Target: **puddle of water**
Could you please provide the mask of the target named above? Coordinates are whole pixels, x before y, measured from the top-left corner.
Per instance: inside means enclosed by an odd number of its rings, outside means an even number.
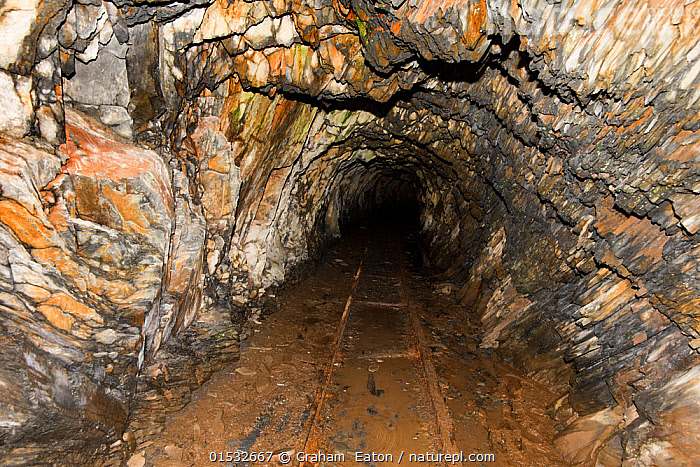
[[[387,358],[380,362],[354,359],[345,361],[335,374],[333,390],[329,396],[329,408],[324,414],[329,423],[322,435],[328,442],[328,447],[335,452],[346,454],[345,461],[336,465],[357,465],[356,458],[358,452],[381,454],[391,458],[397,463],[403,450],[402,465],[419,465],[409,460],[409,454],[436,452],[436,440],[431,436],[429,426],[429,410],[420,402],[425,402],[423,385],[416,375],[420,372],[415,359],[403,358]]]

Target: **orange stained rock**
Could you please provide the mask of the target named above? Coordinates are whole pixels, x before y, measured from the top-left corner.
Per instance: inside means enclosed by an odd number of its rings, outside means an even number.
[[[271,0],[271,3],[274,9],[274,11],[278,13],[290,11],[291,10],[292,0]],[[334,5],[335,7],[335,3],[334,1]]]
[[[306,133],[316,111],[312,106],[286,99],[281,99],[275,108],[271,125],[276,131],[274,136],[280,136],[279,140],[275,137],[271,137],[273,141],[280,141],[284,140],[288,143],[302,143],[306,138]],[[286,165],[289,161],[278,161],[278,167]]]
[[[640,245],[639,251],[630,259],[634,260],[641,257],[647,257],[641,266],[644,270],[662,259],[663,247],[670,238],[648,219],[638,219],[632,216],[628,217],[614,211],[612,198],[608,197],[604,201],[595,226],[601,235],[611,234],[627,238],[631,245]],[[612,261],[612,252],[609,252],[610,256],[606,255],[611,264],[619,264],[620,260],[616,258]]]
[[[47,217],[49,221],[53,227],[57,232],[64,232],[68,230],[68,222],[69,218],[66,207],[65,202],[63,198],[59,198],[54,204],[52,204],[48,210]]]
[[[650,119],[654,117],[653,107],[645,107],[642,113],[637,115],[636,108],[627,112],[625,116],[627,121],[626,125],[620,125],[615,132],[618,136],[624,133],[632,133],[642,126],[647,124]]]
[[[466,29],[461,39],[467,48],[473,51],[483,44],[486,39],[484,28],[488,20],[488,10],[486,4],[486,0],[478,0],[478,2],[469,2],[467,19],[468,21]]]
[[[700,132],[694,132],[683,130],[682,129],[674,139],[682,145],[666,157],[666,159],[682,162],[698,161],[698,156],[700,152]]]
[[[105,198],[112,202],[114,206],[122,218],[124,229],[129,225],[129,230],[145,235],[149,235],[150,231],[150,222],[145,216],[144,212],[140,207],[140,203],[144,195],[124,193],[116,190],[111,186],[106,184],[102,186],[102,192]]]
[[[227,216],[233,213],[235,206],[231,201],[234,199],[230,182],[229,177],[218,173],[208,172],[204,172],[201,176],[203,185],[205,189],[201,199],[207,214],[219,218]]]
[[[71,174],[78,174],[94,178],[119,179],[134,177],[149,172],[154,162],[145,158],[134,158],[127,156],[127,146],[104,138],[66,122],[66,128],[68,137],[66,143],[59,148],[71,157],[66,165],[67,172]],[[79,141],[79,147],[74,144],[72,137]]]
[[[614,210],[614,200],[610,195],[603,200],[600,211],[597,214],[597,219],[594,226],[602,237],[610,233],[618,235],[636,223],[636,218],[624,216]]]
[[[344,42],[341,37],[335,37],[322,42],[319,51],[321,54],[323,61],[330,64],[336,79],[340,79],[343,75],[348,63],[346,57],[339,49],[334,42],[338,41],[341,48],[344,48]],[[352,36],[356,42],[357,39]]]
[[[15,287],[18,289],[21,287],[23,293],[29,296],[36,302],[42,302],[46,300],[51,296],[51,292],[42,287],[36,286],[32,284],[28,283],[19,284]]]
[[[53,327],[69,332],[70,331],[75,320],[71,315],[65,312],[59,307],[47,305],[41,305],[36,308],[49,322]]]
[[[271,73],[274,76],[280,76],[286,73],[285,64],[285,54],[286,48],[277,48],[267,55],[267,59],[270,67]]]
[[[332,0],[333,7],[335,11],[342,15],[348,17],[351,13],[352,15],[352,11],[350,8],[346,7],[342,1],[336,0]]]
[[[152,300],[153,297],[148,296],[150,290],[137,291],[133,284],[120,279],[103,278],[90,272],[88,268],[80,266],[76,263],[71,262],[66,256],[61,256],[56,261],[57,268],[65,275],[72,278],[74,286],[79,290],[83,292],[88,292],[95,296],[104,296],[110,301],[121,306],[135,307],[142,300]],[[101,310],[113,315],[113,308],[106,307]],[[69,268],[73,268],[70,272],[66,272]],[[46,251],[44,250],[34,250],[37,251]]]
[[[95,179],[121,180],[140,177],[146,174],[151,174],[154,183],[165,205],[172,211],[174,202],[170,185],[170,177],[165,164],[155,152],[127,144],[119,141],[119,137],[106,128],[84,117],[80,113],[66,109],[66,143],[60,146],[59,150],[68,155],[69,159],[65,166],[66,173],[73,175],[80,175]]]
[[[203,19],[202,24],[198,32],[197,40],[216,38],[232,34],[243,34],[250,27],[260,22],[264,17],[260,14],[266,11],[255,7],[261,5],[256,2],[232,2],[228,0],[218,0],[208,7]]]
[[[619,258],[614,254],[612,250],[607,250],[600,261],[618,271],[618,273],[624,277],[629,277],[630,273]]]
[[[633,345],[637,345],[647,340],[648,336],[645,332],[637,332],[633,337]]]
[[[417,8],[410,9],[407,15],[406,15],[409,20],[417,23],[425,23],[427,19],[434,17],[441,18],[446,10],[452,8],[458,11],[461,11],[469,6],[471,2],[470,0],[445,0],[447,1],[426,0],[419,3]]]
[[[658,293],[654,294],[654,298],[667,307],[673,310],[673,321],[680,325],[690,327],[698,334],[700,334],[700,298],[696,298],[697,290],[682,284],[680,284],[672,297]]]
[[[60,242],[55,232],[52,227],[47,226],[43,220],[33,215],[23,206],[11,200],[2,200],[0,203],[0,222],[13,231],[13,232],[21,242],[33,248],[48,248]]]
[[[91,331],[90,327],[86,326],[87,325],[75,323],[71,329],[70,333],[75,336],[86,340],[91,337]]]
[[[279,197],[285,185],[287,177],[292,168],[283,168],[273,171],[270,175],[265,186],[263,195],[255,215],[255,219],[263,222],[267,220],[269,222],[276,211],[276,201]]]
[[[681,224],[686,230],[692,234],[695,234],[700,228],[700,195],[692,193],[674,195],[673,199],[672,197],[673,209],[677,216],[681,218]]]
[[[696,1],[691,3],[687,3],[683,6],[684,10],[683,16],[679,25],[678,25],[680,36],[683,41],[689,40],[694,42],[700,32],[700,6]],[[676,9],[681,6],[676,5]]]
[[[314,11],[305,5],[298,6],[294,5],[293,8],[296,13],[293,17],[298,33],[305,42],[310,44],[314,47],[318,46],[318,41],[320,37],[318,28],[316,27]]]
[[[129,283],[122,280],[107,280],[94,276],[96,278],[88,283],[88,288],[91,293],[98,295],[104,294],[106,298],[115,303],[123,303],[130,304],[129,300],[134,294],[136,289]]]
[[[644,242],[645,246],[632,258],[633,260],[643,256],[649,258],[650,262],[654,263],[661,260],[664,246],[670,238],[648,219],[641,219],[624,234],[631,237],[635,243],[640,243]]]
[[[594,321],[601,321],[619,310],[634,298],[635,293],[630,282],[625,279],[621,280],[614,280],[609,282],[599,289],[590,297],[584,301],[592,300],[580,310],[582,315]]]
[[[86,267],[82,267],[74,261],[62,250],[55,246],[50,248],[34,249],[31,253],[33,258],[40,263],[48,266],[55,267],[62,275],[75,279],[74,285],[84,292],[86,290],[84,277],[90,272]]]
[[[521,15],[520,4],[520,0],[511,0],[510,4],[509,13],[512,19],[517,20]],[[526,44],[524,46],[521,40],[521,50],[525,49],[522,47],[526,47],[529,41],[525,35]]]
[[[103,318],[93,309],[64,293],[59,292],[54,294],[40,306],[48,306],[58,308],[71,315],[79,318],[85,321],[92,321],[99,324],[103,324],[104,322]]]
[[[229,155],[223,152],[208,158],[206,165],[206,169],[210,171],[216,172],[219,174],[226,174],[230,173],[232,161],[231,161]]]

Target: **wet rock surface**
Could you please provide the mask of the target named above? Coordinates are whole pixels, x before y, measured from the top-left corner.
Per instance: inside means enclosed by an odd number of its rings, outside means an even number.
[[[694,438],[680,435],[698,424],[692,376],[700,360],[699,207],[700,8],[692,2],[505,2],[497,0],[367,2],[363,0],[244,1],[208,0],[181,2],[140,0],[6,1],[0,5],[0,254],[3,359],[2,456],[30,465],[49,451],[47,462],[99,462],[125,434],[132,399],[164,385],[144,372],[161,354],[183,371],[178,408],[201,381],[192,368],[211,368],[212,335],[245,322],[259,297],[341,232],[341,227],[387,200],[412,199],[396,209],[418,209],[429,262],[444,269],[457,299],[479,316],[479,347],[520,368],[565,399],[578,417],[562,419],[557,447],[571,463],[623,465],[682,462]],[[214,313],[199,348],[191,328],[205,313]]]

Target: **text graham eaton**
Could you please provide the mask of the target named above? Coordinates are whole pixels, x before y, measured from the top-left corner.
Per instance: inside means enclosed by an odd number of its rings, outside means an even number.
[[[427,453],[412,453],[408,454],[408,462],[446,462],[450,463],[465,462],[495,462],[495,454],[467,454],[461,452],[450,454],[425,452]],[[341,453],[328,453],[318,452],[314,453],[298,452],[296,456],[297,461],[302,462],[345,462],[345,454]],[[359,451],[354,453],[355,462],[395,462],[394,455],[390,453],[385,453],[365,452]],[[402,451],[397,461],[399,464],[403,460],[405,452]]]

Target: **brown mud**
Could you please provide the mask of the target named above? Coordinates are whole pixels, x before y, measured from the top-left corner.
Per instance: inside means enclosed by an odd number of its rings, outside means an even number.
[[[134,454],[150,466],[280,465],[287,455],[295,466],[305,453],[313,455],[305,460],[322,465],[398,465],[444,465],[414,456],[440,452],[442,444],[435,415],[436,405],[446,406],[454,436],[454,447],[465,455],[464,465],[545,466],[569,465],[555,452],[551,442],[557,422],[546,411],[557,398],[546,387],[479,347],[478,318],[455,302],[450,284],[441,283],[439,274],[419,264],[413,243],[404,241],[395,230],[363,228],[347,235],[295,281],[268,295],[260,314],[255,313],[249,323],[249,338],[242,341],[239,365],[221,371],[202,387],[184,410],[170,415],[160,437],[138,446]],[[409,312],[410,302],[425,337],[424,348],[433,364],[438,381],[427,381],[419,344]],[[495,462],[467,462],[468,454],[492,454]],[[345,328],[339,329],[349,296],[352,296]],[[442,400],[431,399],[429,385],[436,387]],[[251,458],[243,453],[265,453],[262,460]],[[312,456],[319,453],[327,457],[322,463]],[[353,291],[359,266],[362,272]]]

